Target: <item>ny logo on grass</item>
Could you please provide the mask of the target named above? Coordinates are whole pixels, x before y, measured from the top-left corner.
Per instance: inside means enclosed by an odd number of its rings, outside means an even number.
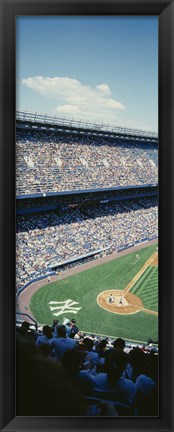
[[[69,313],[77,314],[77,312],[82,308],[80,307],[74,306],[79,304],[79,303],[74,301],[70,299],[63,301],[60,302],[56,301],[51,301],[50,300],[49,305],[58,305],[56,306],[50,306],[50,310],[52,311],[56,311],[52,314],[55,316],[58,316],[62,314]]]

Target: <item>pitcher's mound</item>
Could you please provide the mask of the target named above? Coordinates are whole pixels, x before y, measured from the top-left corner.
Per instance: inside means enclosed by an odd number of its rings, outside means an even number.
[[[111,291],[107,290],[100,293],[97,298],[97,303],[104,309],[110,312],[120,314],[131,314],[136,313],[141,310],[144,306],[142,300],[137,296],[136,295],[129,292],[128,293],[124,295],[124,291],[116,290]]]

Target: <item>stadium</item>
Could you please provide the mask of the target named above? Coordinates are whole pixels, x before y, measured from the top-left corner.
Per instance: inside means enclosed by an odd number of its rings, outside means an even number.
[[[144,354],[146,365],[152,373],[148,377],[152,382],[157,371],[158,345],[158,135],[150,132],[72,120],[29,112],[17,112],[16,123],[16,311],[17,331],[20,335],[23,321],[30,323],[28,330],[36,340],[43,336],[43,328],[48,325],[51,329],[55,320],[66,328],[74,321],[78,330],[73,338],[78,343],[80,352],[84,352],[85,340],[92,341],[93,349],[86,349],[95,374],[104,371],[104,359],[107,353],[113,350],[115,341],[124,340],[124,352],[132,358],[132,366]],[[131,404],[119,400],[114,402],[119,415],[157,415],[156,400],[156,389],[153,384],[148,402],[144,396],[143,403],[133,408]],[[84,399],[88,400],[87,415],[91,414],[97,399],[106,401],[106,395],[86,391]],[[105,350],[99,354],[101,341],[105,341]],[[98,356],[97,364],[91,360],[94,353]],[[85,386],[82,379],[82,390]]]

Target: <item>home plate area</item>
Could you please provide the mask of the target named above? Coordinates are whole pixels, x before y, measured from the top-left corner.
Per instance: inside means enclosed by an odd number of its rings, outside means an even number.
[[[112,292],[108,290],[100,293],[97,298],[97,302],[99,306],[108,311],[113,313],[122,314],[132,314],[142,310],[143,307],[143,303],[139,297],[132,293],[128,292],[124,295],[124,291],[116,290],[112,290]]]

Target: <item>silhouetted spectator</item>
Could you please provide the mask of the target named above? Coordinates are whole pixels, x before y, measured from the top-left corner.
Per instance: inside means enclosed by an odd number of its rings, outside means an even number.
[[[54,343],[55,353],[55,360],[58,361],[62,359],[64,355],[65,352],[70,349],[75,349],[77,345],[77,341],[73,339],[66,336],[66,326],[64,325],[58,325],[57,328],[58,337],[53,339]]]
[[[44,357],[34,345],[18,342],[17,345],[17,371],[16,376],[17,384],[16,407],[16,412],[17,416],[80,416],[85,414],[85,406],[83,398],[77,387],[70,380],[66,379],[61,368],[54,362]]]
[[[136,393],[136,389],[135,385],[132,381],[122,377],[123,370],[125,369],[127,362],[127,357],[125,353],[120,351],[115,350],[110,357],[110,361],[107,369],[107,373],[101,373],[97,374],[94,378],[94,382],[92,395],[97,398],[97,397],[104,400],[108,400],[115,401],[119,402],[128,406],[133,406],[134,401]]]
[[[99,362],[99,357],[98,353],[93,350],[94,345],[94,341],[91,339],[87,337],[85,337],[83,342],[85,351],[86,352],[86,356],[84,362],[89,361],[91,361],[94,367],[97,367]]]

